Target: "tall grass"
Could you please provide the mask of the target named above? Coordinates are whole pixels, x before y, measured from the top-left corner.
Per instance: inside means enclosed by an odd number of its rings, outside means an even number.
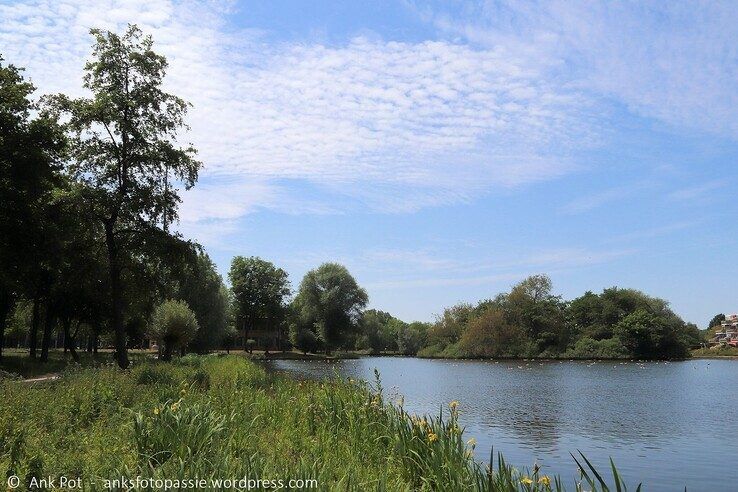
[[[385,401],[378,377],[374,384],[337,379],[324,382],[295,381],[271,375],[242,357],[212,357],[188,358],[168,365],[148,361],[125,373],[108,367],[68,371],[57,381],[31,384],[11,381],[0,382],[0,475],[14,474],[28,480],[33,476],[81,476],[90,490],[103,489],[105,479],[122,476],[161,479],[316,479],[320,490],[555,491],[565,490],[561,479],[509,466],[500,455],[486,464],[474,461],[474,439],[468,439],[459,425],[458,403],[453,402],[433,416],[408,415],[402,405]],[[578,481],[571,483],[570,490],[626,490],[614,466],[606,479],[582,455],[572,462],[572,476],[579,467]]]

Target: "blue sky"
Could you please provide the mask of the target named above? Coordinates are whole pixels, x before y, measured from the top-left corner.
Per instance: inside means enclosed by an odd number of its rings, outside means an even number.
[[[667,299],[682,317],[703,326],[716,312],[737,312],[738,249],[736,236],[738,169],[738,6],[733,2],[424,2],[186,1],[0,0],[0,49],[8,61],[23,66],[41,92],[81,93],[81,67],[89,52],[89,27],[120,30],[133,21],[150,33],[171,63],[167,88],[192,102],[189,133],[181,137],[196,144],[205,167],[197,187],[183,194],[180,231],[204,244],[225,276],[232,255],[259,255],[287,269],[295,287],[305,272],[325,261],[344,262],[370,294],[371,305],[407,320],[430,320],[446,306],[493,296],[529,274],[548,273],[565,299],[612,286],[633,287]]]

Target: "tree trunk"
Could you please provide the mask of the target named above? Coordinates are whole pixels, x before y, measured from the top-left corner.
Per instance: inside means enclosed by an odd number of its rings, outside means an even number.
[[[164,361],[170,361],[172,356],[172,343],[173,342],[164,340],[162,341],[163,349],[161,359]]]
[[[47,302],[45,317],[44,329],[43,333],[40,362],[48,362],[48,357],[49,347],[51,339],[51,334],[54,321],[54,316],[52,307]]]
[[[79,356],[76,351],[75,344],[76,346],[76,338],[71,335],[70,324],[71,326],[71,319],[65,319],[63,323],[64,337],[65,351],[68,350],[72,357],[75,362],[79,363]]]
[[[40,299],[38,295],[36,295],[33,300],[32,317],[31,329],[29,337],[29,347],[30,351],[29,354],[31,358],[36,358],[37,341],[39,324],[40,320]]]
[[[123,369],[127,368],[129,364],[127,353],[126,337],[125,328],[123,321],[123,313],[121,277],[120,259],[114,234],[112,223],[105,223],[106,235],[106,242],[108,253],[112,308],[112,324],[115,337],[115,355],[118,365]]]
[[[2,354],[3,348],[5,344],[5,334],[4,334],[8,316],[14,304],[14,300],[12,295],[9,292],[5,291],[1,294],[0,303],[0,359],[2,359]]]

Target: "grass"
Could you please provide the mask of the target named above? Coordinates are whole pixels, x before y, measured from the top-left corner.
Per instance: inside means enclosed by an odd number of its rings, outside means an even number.
[[[703,348],[692,350],[692,356],[695,357],[709,358],[712,357],[738,357],[738,348],[728,346],[726,347]]]
[[[49,359],[45,362],[40,362],[40,349],[36,359],[28,357],[28,349],[4,349],[2,358],[0,360],[0,370],[9,375],[19,376],[23,378],[33,378],[58,373],[68,368],[77,366],[88,367],[95,367],[111,363],[113,360],[111,351],[101,351],[95,354],[77,350],[80,359],[79,364],[75,362],[69,353],[65,354],[62,349],[53,349],[49,351]],[[131,351],[131,357],[139,360],[151,355],[144,351]]]
[[[68,367],[57,381],[30,383],[8,380],[0,381],[0,475],[18,475],[28,485],[32,477],[53,476],[81,477],[87,490],[105,489],[105,480],[120,476],[173,481],[194,478],[208,481],[218,479],[263,480],[317,480],[319,490],[549,491],[565,489],[561,479],[541,475],[540,470],[524,471],[509,466],[500,455],[486,465],[473,461],[474,440],[467,440],[458,421],[458,405],[454,402],[435,417],[409,415],[401,406],[384,401],[378,377],[373,384],[338,379],[325,382],[296,381],[269,374],[254,363],[238,356],[186,357],[168,364],[136,359],[131,369],[123,372],[109,365],[93,368]],[[609,490],[602,476],[581,456],[572,461],[572,471],[581,470],[580,480],[571,484],[570,490]],[[614,467],[608,474],[611,490],[626,490]],[[159,489],[149,483],[136,487],[141,490]],[[266,490],[264,482],[249,490]],[[235,488],[246,489],[245,481]]]

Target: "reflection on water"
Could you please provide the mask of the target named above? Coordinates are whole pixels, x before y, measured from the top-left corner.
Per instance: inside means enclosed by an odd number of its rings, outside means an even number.
[[[691,490],[736,490],[733,474],[738,445],[735,438],[735,424],[738,420],[738,394],[735,383],[738,372],[738,361],[700,360],[668,363],[600,362],[509,362],[428,360],[408,358],[379,357],[337,361],[272,361],[267,363],[269,368],[305,378],[323,378],[335,375],[372,380],[374,367],[380,371],[386,394],[391,397],[404,396],[405,406],[411,413],[436,413],[451,400],[459,400],[467,437],[476,437],[478,458],[487,460],[491,449],[502,451],[509,462],[522,466],[543,465],[545,473],[553,473],[572,480],[576,477],[570,454],[580,450],[598,466],[605,468],[611,455],[629,483],[643,480],[645,490],[682,490],[685,485]]]

